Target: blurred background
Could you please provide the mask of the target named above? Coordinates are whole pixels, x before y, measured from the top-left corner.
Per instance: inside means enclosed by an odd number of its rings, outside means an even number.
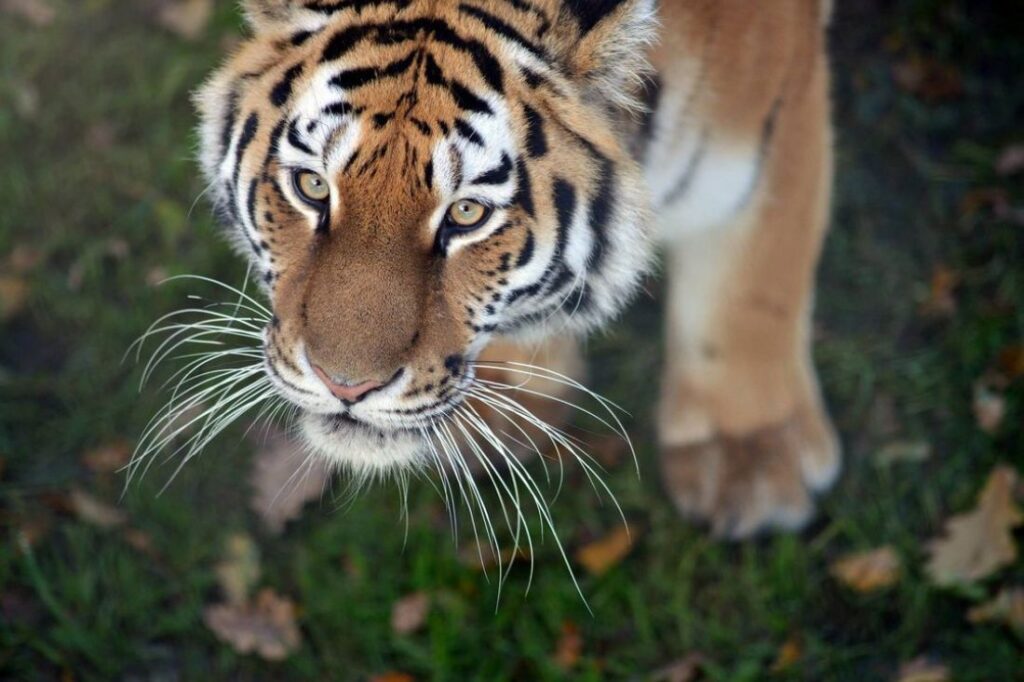
[[[514,564],[500,593],[497,568],[481,569],[469,523],[460,525],[456,544],[440,497],[427,480],[412,481],[405,519],[397,486],[379,485],[348,501],[343,480],[292,479],[297,460],[281,457],[281,443],[234,427],[172,479],[178,462],[159,463],[126,490],[122,468],[146,423],[167,397],[154,386],[139,392],[140,368],[123,353],[156,317],[186,305],[197,283],[156,284],[172,275],[197,272],[240,285],[245,270],[217,235],[197,172],[190,93],[241,33],[240,18],[230,0],[0,0],[0,678],[15,680],[547,680],[1024,680],[1024,562],[1019,558],[1024,399],[1024,37],[1012,3],[924,0],[839,0],[833,36],[839,173],[834,225],[821,274],[816,350],[825,390],[847,452],[847,469],[816,523],[803,534],[725,546],[679,521],[658,487],[652,437],[662,289],[656,280],[625,320],[590,342],[591,385],[628,409],[643,476],[639,480],[624,447],[592,424],[577,427],[604,465],[633,532],[626,538],[616,514],[572,468],[552,509],[588,610],[549,536],[526,557]]]

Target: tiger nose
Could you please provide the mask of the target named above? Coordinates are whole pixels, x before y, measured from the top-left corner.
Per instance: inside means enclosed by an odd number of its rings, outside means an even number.
[[[346,402],[353,403],[357,402],[363,398],[372,391],[380,388],[384,385],[380,382],[368,381],[353,385],[348,385],[337,382],[328,374],[314,363],[313,366],[314,371],[319,379],[324,383],[334,396]]]

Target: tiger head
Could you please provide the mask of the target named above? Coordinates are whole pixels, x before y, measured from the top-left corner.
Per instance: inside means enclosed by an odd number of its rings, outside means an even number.
[[[619,311],[632,294],[650,259],[646,194],[620,131],[654,27],[654,0],[247,0],[244,5],[252,34],[196,95],[201,115],[201,157],[217,209],[265,289],[274,310],[264,342],[266,372],[282,394],[302,409],[304,432],[315,449],[335,461],[370,471],[411,464],[421,456],[423,429],[456,409],[473,379],[473,361],[493,336],[534,336],[595,328]]]

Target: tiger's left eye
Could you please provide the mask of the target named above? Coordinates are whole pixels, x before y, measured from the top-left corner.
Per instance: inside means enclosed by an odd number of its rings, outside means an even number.
[[[297,171],[293,177],[293,182],[296,190],[302,199],[311,204],[318,207],[326,203],[330,196],[330,187],[327,181],[323,176],[311,171]]]
[[[462,200],[452,205],[449,209],[447,214],[447,218],[451,225],[463,229],[469,229],[477,227],[484,223],[491,213],[491,209],[483,204],[469,200]]]

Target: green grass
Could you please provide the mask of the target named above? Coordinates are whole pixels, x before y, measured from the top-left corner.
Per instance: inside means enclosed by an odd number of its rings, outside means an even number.
[[[155,28],[138,2],[54,0],[58,19],[42,29],[0,13],[0,264],[19,246],[39,250],[43,261],[24,275],[31,290],[26,308],[0,326],[0,531],[0,679],[52,679],[68,672],[81,679],[360,679],[392,669],[426,680],[637,679],[693,651],[705,655],[708,680],[870,680],[891,678],[900,662],[925,653],[950,665],[957,680],[1024,680],[1024,643],[1004,628],[968,624],[965,609],[1001,584],[1024,582],[1020,561],[969,596],[937,591],[922,576],[923,544],[950,514],[969,507],[992,465],[1006,460],[1024,469],[1024,393],[1019,382],[1009,388],[1007,420],[994,436],[980,431],[971,412],[971,386],[1005,346],[1024,341],[1024,227],[985,209],[969,216],[959,208],[967,191],[1000,186],[1020,206],[1024,182],[996,176],[992,165],[1004,145],[1024,138],[1024,91],[1019,86],[1024,47],[1004,16],[963,1],[843,2],[834,35],[839,153],[837,214],[821,279],[818,356],[826,392],[847,450],[847,470],[813,527],[800,537],[778,537],[738,546],[717,544],[679,521],[657,487],[652,439],[653,380],[658,374],[658,293],[641,301],[620,325],[590,341],[595,387],[631,410],[644,477],[623,464],[608,479],[632,522],[646,531],[633,554],[604,577],[580,579],[593,614],[587,612],[550,540],[538,549],[532,590],[525,565],[514,569],[499,604],[495,581],[460,563],[435,492],[423,481],[412,487],[408,537],[392,487],[374,489],[343,510],[329,495],[279,538],[264,535],[249,508],[245,478],[252,447],[237,431],[221,439],[159,495],[173,467],[155,468],[122,502],[135,528],[151,536],[153,552],[138,552],[119,531],[100,530],[62,512],[54,494],[76,486],[116,503],[124,480],[88,473],[79,456],[94,446],[137,436],[161,399],[154,391],[137,393],[138,370],[120,356],[152,319],[183,304],[184,287],[153,288],[146,280],[193,271],[240,282],[244,269],[218,237],[200,193],[188,96],[240,28],[230,3],[221,3],[207,35],[193,45]],[[202,607],[219,597],[213,570],[228,534],[249,531],[260,541],[265,584],[297,600],[304,643],[298,653],[280,665],[234,654],[202,625]],[[828,576],[828,563],[844,553],[890,543],[899,550],[909,570],[895,589],[876,595],[853,595]],[[614,527],[615,516],[573,472],[554,508],[563,541],[571,548]],[[960,67],[964,95],[929,103],[895,86],[890,70],[912,53]],[[918,313],[933,270],[941,263],[960,274],[955,316],[929,320]],[[420,634],[396,637],[388,625],[392,602],[417,589],[434,594],[434,609]],[[870,457],[881,444],[894,439],[926,439],[935,449],[929,462],[878,468]],[[564,622],[579,625],[585,648],[578,667],[565,674],[552,661]],[[795,634],[804,642],[802,660],[782,673],[769,672],[781,644]],[[49,527],[30,553],[18,550],[18,532],[34,524]]]

